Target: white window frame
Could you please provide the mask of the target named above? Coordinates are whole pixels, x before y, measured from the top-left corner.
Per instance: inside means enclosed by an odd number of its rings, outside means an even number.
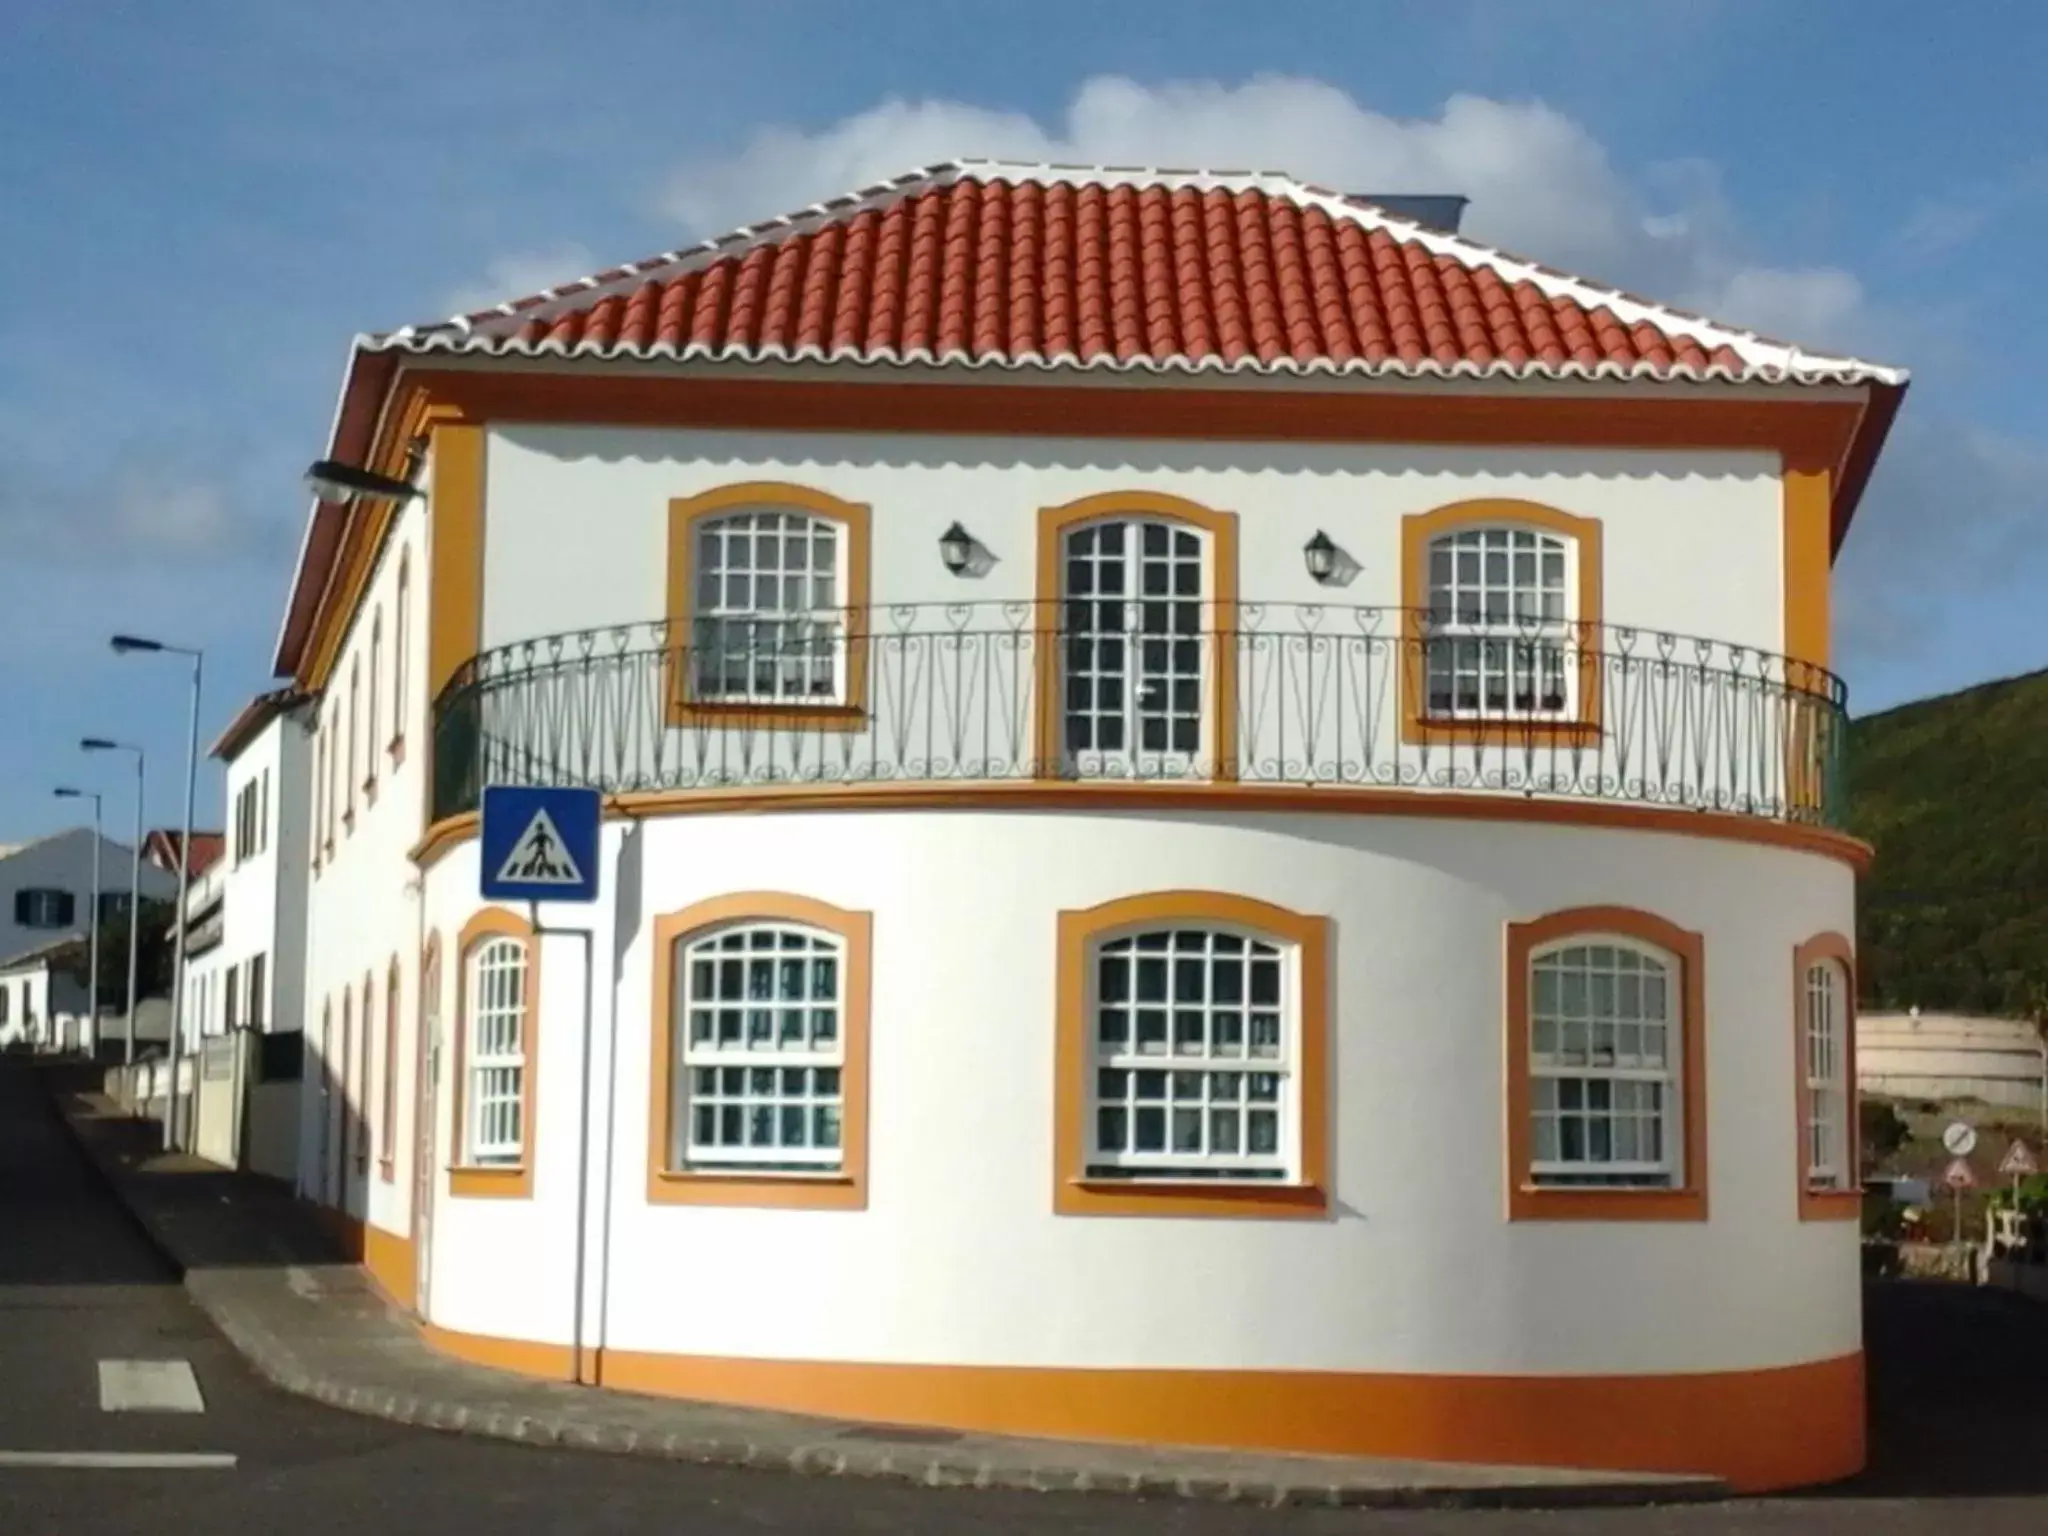
[[[466,957],[463,1165],[477,1167],[519,1166],[524,1159],[527,1134],[525,1097],[526,1051],[531,1009],[529,944],[524,938],[492,934],[475,941]]]
[[[1434,719],[1552,722],[1577,720],[1580,708],[1581,616],[1578,612],[1580,540],[1550,528],[1509,520],[1461,524],[1430,537],[1425,548],[1422,676],[1426,717]],[[1536,669],[1547,673],[1560,689],[1556,705],[1534,696],[1526,704],[1512,696],[1516,676],[1531,677]],[[1479,661],[1479,703],[1469,705],[1458,700],[1459,657],[1476,647]],[[1524,593],[1514,574],[1517,536],[1534,540],[1535,587]],[[1488,538],[1506,535],[1509,545],[1497,553],[1507,562],[1504,588],[1488,579]],[[1437,695],[1438,657],[1445,649],[1451,653],[1451,698],[1445,703]],[[1553,614],[1548,580],[1543,567],[1551,545],[1561,556]],[[1477,587],[1469,589],[1460,576],[1461,555],[1470,552],[1478,564]],[[1499,704],[1488,702],[1486,683],[1493,676],[1502,676],[1507,697]],[[1438,580],[1440,552],[1452,565],[1448,590]],[[1502,606],[1498,616],[1487,611],[1496,597]],[[1468,551],[1462,545],[1476,539],[1479,548]],[[1495,667],[1496,647],[1507,647]]]
[[[1059,648],[1060,747],[1068,763],[1081,775],[1114,777],[1181,772],[1214,758],[1219,724],[1213,716],[1219,638],[1214,631],[1217,546],[1210,530],[1168,515],[1134,510],[1077,523],[1059,531],[1058,633],[1049,640]],[[1169,738],[1165,746],[1149,747],[1141,740],[1149,700],[1144,691],[1193,682],[1196,735],[1192,747],[1176,746],[1170,738],[1174,722],[1189,717],[1169,697],[1155,719],[1164,721]],[[1185,565],[1185,555],[1171,544],[1182,537],[1193,541],[1197,591],[1146,594],[1142,589],[1149,562],[1170,572]],[[1112,564],[1098,543],[1109,529],[1121,534],[1122,546],[1115,554],[1125,589],[1120,593],[1075,591],[1076,567],[1098,574]],[[1122,704],[1112,711],[1091,692],[1091,706],[1077,711],[1068,701],[1076,679],[1112,679]],[[1124,739],[1116,746],[1076,741],[1078,721],[1117,720]],[[1195,617],[1192,634],[1178,627],[1170,611],[1166,630],[1149,628],[1148,608],[1170,605]],[[1078,670],[1073,662],[1077,645],[1112,646],[1111,659]],[[1161,553],[1144,550],[1145,531],[1153,526],[1166,531],[1170,547]],[[1191,677],[1170,649],[1181,644],[1194,647],[1194,665]],[[1164,669],[1146,666],[1147,650],[1168,647]],[[1116,626],[1103,622],[1103,608],[1121,609]],[[1094,550],[1077,550],[1078,542],[1098,540]]]
[[[848,704],[850,678],[848,593],[852,535],[845,521],[771,500],[706,514],[690,522],[691,576],[689,697],[692,702],[784,708],[828,708]],[[810,558],[802,571],[762,566],[755,559],[760,539],[773,537],[785,556],[796,539]],[[819,541],[829,539],[829,571],[817,564]],[[750,548],[743,564],[732,556],[742,539]],[[760,601],[769,582],[779,588],[771,604]]]
[[[791,919],[761,916],[720,923],[676,937],[670,956],[675,969],[669,1165],[675,1171],[838,1176],[846,1169],[848,944],[837,932]],[[830,961],[831,987],[822,987],[818,963]],[[705,1116],[716,1129],[710,1140],[700,1134]],[[769,1140],[756,1140],[765,1113]]]
[[[1280,937],[1231,923],[1188,919],[1138,923],[1093,935],[1088,944],[1084,1068],[1087,1074],[1083,1176],[1139,1183],[1200,1181],[1222,1185],[1289,1186],[1303,1178],[1301,1083],[1302,983],[1299,946]],[[1217,996],[1218,960],[1236,955],[1243,970],[1235,999]],[[1270,1004],[1256,1001],[1252,965],[1270,966],[1277,986]],[[1271,1116],[1272,1150],[1252,1150],[1255,1120]],[[1163,965],[1163,1000],[1153,1001],[1144,973],[1151,962]],[[1140,1150],[1146,1122],[1156,1115],[1161,1149]],[[1200,978],[1199,997],[1176,998],[1183,975]],[[1202,1145],[1176,1150],[1174,1143],[1191,1125]],[[1106,1147],[1104,1134],[1113,1125],[1123,1144]],[[1218,1138],[1219,1122],[1234,1127],[1234,1138]],[[1234,1139],[1234,1150],[1211,1146],[1216,1139]],[[1262,1032],[1255,1020],[1267,1014],[1273,1023]],[[1201,935],[1200,948],[1184,942],[1186,935]]]
[[[1685,1031],[1696,1023],[1685,1017],[1683,960],[1658,946],[1624,935],[1588,931],[1556,938],[1529,953],[1528,1036],[1521,1044],[1529,1064],[1530,1180],[1539,1187],[1564,1190],[1673,1190],[1685,1187]],[[1613,1140],[1623,1119],[1652,1120],[1657,1129],[1658,1156],[1615,1157]],[[1661,1107],[1650,1117],[1623,1114],[1615,1089],[1624,1085],[1661,1088]],[[1578,974],[1582,996],[1575,1008],[1570,974],[1556,972],[1547,988],[1545,964],[1576,951],[1586,952],[1587,964]],[[1584,1157],[1565,1156],[1566,1119],[1581,1119]],[[1664,1035],[1661,1067],[1645,1054],[1645,1030],[1660,1027]],[[1609,1151],[1605,1157],[1592,1157],[1592,1143],[1604,1122]],[[1557,1121],[1553,1155],[1546,1156],[1545,1118]],[[1608,1024],[1613,1040],[1602,1063],[1599,1025]],[[1568,1044],[1572,1023],[1583,1024],[1582,1046],[1574,1051]],[[1639,1000],[1632,1013],[1624,1002],[1633,975]],[[1638,1030],[1636,1051],[1624,1050],[1630,1028]],[[1651,1004],[1653,989],[1662,996],[1661,1018]],[[1580,1085],[1577,1095],[1566,1094],[1566,1084]],[[1545,1084],[1558,1084],[1554,1094],[1546,1094]],[[1543,1051],[1547,1029],[1553,1047]]]
[[[1847,970],[1839,961],[1826,957],[1807,966],[1802,981],[1802,1088],[1806,1097],[1805,1174],[1807,1187],[1814,1192],[1836,1192],[1851,1189],[1848,1071],[1849,1008]]]

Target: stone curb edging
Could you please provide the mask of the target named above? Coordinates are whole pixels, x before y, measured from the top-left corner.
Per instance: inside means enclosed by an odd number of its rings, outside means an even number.
[[[634,1429],[500,1412],[483,1413],[461,1404],[367,1389],[300,1368],[288,1349],[245,1328],[229,1307],[218,1306],[187,1282],[196,1302],[260,1375],[279,1388],[342,1410],[429,1430],[504,1440],[550,1449],[571,1449],[740,1469],[891,1480],[929,1487],[1123,1495],[1257,1506],[1517,1510],[1638,1506],[1726,1499],[1730,1490],[1714,1479],[1673,1478],[1668,1484],[1628,1481],[1542,1484],[1388,1486],[1345,1482],[1298,1482],[1136,1472],[1128,1474],[1074,1467],[1019,1467],[968,1457],[861,1451],[826,1445],[785,1447],[672,1433],[656,1437]]]
[[[1346,1481],[1281,1480],[1141,1471],[1126,1473],[1069,1465],[1026,1466],[971,1456],[814,1444],[793,1447],[675,1433],[657,1436],[634,1429],[553,1417],[482,1411],[460,1403],[371,1389],[304,1367],[290,1347],[250,1321],[208,1282],[209,1270],[191,1270],[130,1194],[119,1171],[106,1165],[52,1096],[48,1102],[85,1159],[148,1241],[178,1273],[191,1299],[260,1377],[283,1391],[352,1413],[419,1428],[557,1449],[571,1449],[729,1468],[886,1480],[926,1487],[1120,1495],[1266,1507],[1517,1510],[1644,1506],[1723,1500],[1731,1491],[1717,1478],[1677,1476],[1558,1482],[1393,1485]]]

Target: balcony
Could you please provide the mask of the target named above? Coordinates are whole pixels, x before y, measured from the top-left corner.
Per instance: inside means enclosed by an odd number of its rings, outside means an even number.
[[[434,703],[434,819],[474,810],[486,783],[585,785],[613,794],[680,792],[758,796],[761,790],[1118,782],[1352,788],[1620,803],[1711,812],[1826,828],[1840,825],[1846,690],[1829,672],[1749,647],[1614,625],[1462,630],[1430,614],[1386,608],[1237,604],[1224,614],[1195,602],[903,605],[794,620],[724,619],[630,624],[529,640],[474,656]]]

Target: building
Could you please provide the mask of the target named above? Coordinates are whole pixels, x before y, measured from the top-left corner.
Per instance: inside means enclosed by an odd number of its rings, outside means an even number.
[[[1860,1090],[1868,1094],[1933,1101],[1973,1100],[2001,1108],[2040,1114],[2048,1128],[2048,1038],[2032,1021],[1920,1012],[1917,1008],[1904,1013],[1866,1013],[1859,1018],[1856,1045],[1856,1068]]]
[[[370,1271],[454,1355],[584,1382],[857,1418],[1036,1434],[1720,1474],[1751,1490],[1844,1476],[1864,1459],[1851,1022],[1855,881],[1869,851],[1840,830],[1844,687],[1829,670],[1829,572],[1905,386],[1899,371],[1786,345],[1536,266],[1427,223],[1283,176],[948,164],[472,316],[356,340],[325,457],[411,486],[313,507],[276,656],[315,714],[303,1189],[356,1227]],[[607,794],[598,904],[516,911],[479,900],[478,791],[508,781],[595,785]]]
[[[214,744],[211,755],[224,764],[228,832],[194,839],[195,854],[207,860],[190,881],[185,912],[187,1033],[198,1058],[199,1099],[187,1145],[213,1161],[295,1180],[300,1139],[306,907],[309,883],[310,716],[302,695],[287,687],[261,694],[241,710]],[[175,866],[176,842],[165,851]]]
[[[211,755],[224,764],[228,832],[209,836],[217,851],[192,878],[187,901],[187,1009],[194,1037],[220,1037],[244,1029],[265,1035],[299,1033],[303,1023],[305,928],[308,870],[307,826],[311,781],[306,701],[291,689],[263,693],[244,707],[215,743]],[[196,852],[210,846],[195,834]],[[175,840],[167,853],[175,866]]]
[[[56,1049],[94,1050],[97,1033],[90,1027],[85,963],[72,950],[72,940],[89,946],[92,914],[94,831],[82,826],[13,846],[0,856],[0,1045],[18,1038]],[[126,910],[130,890],[131,845],[100,837],[100,920],[110,922]],[[139,884],[145,899],[174,895],[176,882],[144,859]]]

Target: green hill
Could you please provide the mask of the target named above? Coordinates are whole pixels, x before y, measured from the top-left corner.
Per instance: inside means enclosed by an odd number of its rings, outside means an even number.
[[[2048,670],[1909,704],[1851,722],[1848,759],[1849,829],[1875,845],[1878,859],[1861,888],[1860,977],[1864,1006],[2013,1014],[2028,1012],[2048,989]]]

